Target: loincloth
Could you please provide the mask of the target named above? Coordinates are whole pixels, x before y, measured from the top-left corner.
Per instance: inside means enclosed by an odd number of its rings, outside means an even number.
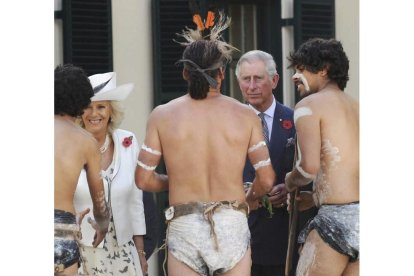
[[[201,202],[173,206],[167,209],[166,216],[168,222],[167,239],[167,243],[168,251],[178,260],[184,263],[201,275],[218,275],[232,269],[240,260],[245,255],[250,243],[250,233],[247,221],[248,207],[246,203],[222,201],[222,202],[199,203]]]
[[[62,272],[65,268],[69,267],[74,264],[80,262],[80,257],[79,248],[77,240],[80,234],[79,227],[76,223],[76,219],[75,215],[69,212],[64,211],[56,209],[54,211],[54,272]]]
[[[321,205],[316,216],[309,222],[301,232],[298,238],[298,243],[304,243],[310,231],[315,228],[322,240],[339,253],[349,256],[351,263],[359,259],[359,202],[354,203],[342,204],[325,204]]]

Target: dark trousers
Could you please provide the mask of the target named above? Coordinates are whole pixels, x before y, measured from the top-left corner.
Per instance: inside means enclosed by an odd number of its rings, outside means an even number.
[[[283,265],[264,265],[252,264],[251,271],[251,276],[285,276],[285,266]]]

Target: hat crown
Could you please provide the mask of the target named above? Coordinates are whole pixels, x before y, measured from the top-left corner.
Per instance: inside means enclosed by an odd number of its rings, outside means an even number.
[[[96,74],[89,77],[89,79],[95,94],[91,99],[93,101],[102,101],[106,100],[111,101],[120,101],[125,99],[133,89],[134,85],[130,83],[116,87],[116,72],[108,72],[108,73]]]
[[[93,75],[89,77],[89,79],[93,88],[95,94],[104,92],[116,88],[116,73],[114,72],[107,72],[109,73],[97,74]]]

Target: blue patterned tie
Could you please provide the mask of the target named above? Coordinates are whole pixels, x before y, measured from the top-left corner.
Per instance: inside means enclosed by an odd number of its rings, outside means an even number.
[[[261,118],[262,125],[263,135],[265,139],[265,141],[269,149],[269,143],[270,145],[269,138],[269,132],[267,124],[264,117],[265,115],[265,114],[261,112],[257,115]]]

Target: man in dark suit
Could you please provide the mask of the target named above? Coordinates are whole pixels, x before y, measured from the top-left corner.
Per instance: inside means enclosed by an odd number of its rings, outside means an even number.
[[[260,208],[250,213],[249,218],[249,226],[251,233],[252,263],[251,276],[284,276],[288,237],[288,225],[289,215],[286,208],[287,193],[284,182],[286,173],[291,171],[293,162],[295,129],[293,123],[293,110],[277,102],[272,92],[277,86],[279,79],[274,59],[270,54],[257,50],[246,52],[239,60],[236,69],[236,74],[244,99],[253,109],[262,121],[264,136],[267,141],[272,165],[277,177],[273,187],[269,194],[269,200],[272,205],[272,217],[267,208]],[[255,170],[248,160],[244,169],[243,182],[252,182],[255,176]]]

